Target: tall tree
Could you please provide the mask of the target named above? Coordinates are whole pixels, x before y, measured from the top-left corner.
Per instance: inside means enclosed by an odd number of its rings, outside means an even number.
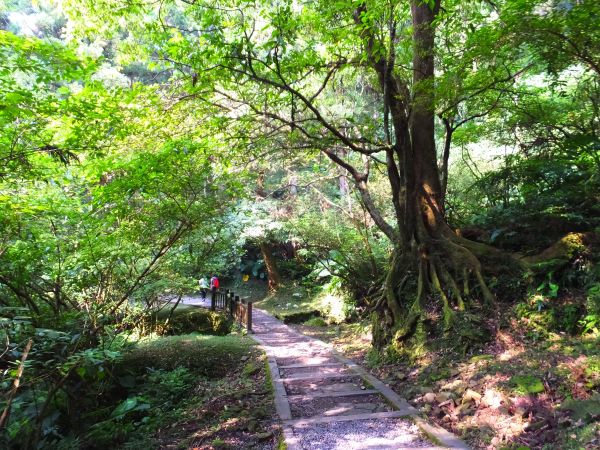
[[[318,150],[347,171],[375,224],[391,240],[394,249],[377,311],[375,343],[383,346],[394,334],[397,339],[411,336],[425,317],[425,299],[431,292],[441,299],[446,325],[452,324],[452,301],[458,309],[464,309],[470,278],[475,280],[484,299],[490,303],[493,298],[484,280],[478,256],[490,253],[490,249],[457,236],[445,222],[443,210],[443,191],[437,164],[435,129],[436,106],[435,79],[436,27],[440,20],[441,0],[316,2],[244,2],[234,1],[163,3],[149,40],[161,64],[179,69],[179,86],[184,86],[181,98],[218,104],[224,113],[224,132],[257,156],[285,134],[289,146]],[[392,214],[387,214],[378,207],[370,192],[369,180],[373,166],[384,166],[390,186]],[[137,14],[137,7],[122,14]]]
[[[375,225],[390,239],[394,248],[384,285],[382,300],[376,306],[375,343],[382,346],[392,338],[403,339],[422,329],[427,298],[438,299],[446,326],[450,328],[455,310],[466,309],[468,298],[474,296],[488,303],[495,301],[482,274],[489,260],[516,265],[510,257],[490,247],[458,236],[446,222],[443,207],[450,140],[457,125],[483,117],[498,105],[500,96],[514,94],[509,87],[530,64],[526,62],[527,48],[511,45],[509,38],[514,35],[516,11],[530,9],[522,1],[484,2],[468,6],[449,0],[403,0],[246,2],[237,0],[207,1],[162,2],[158,8],[149,3],[121,9],[119,16],[133,18],[144,8],[159,19],[139,27],[154,63],[175,71],[180,100],[208,103],[221,109],[222,131],[232,145],[244,146],[253,157],[261,157],[267,151],[280,152],[282,145],[293,150],[319,151],[347,172]],[[383,209],[372,195],[369,182],[375,167],[385,170],[391,195]],[[446,141],[441,174],[437,164],[436,119],[446,122]],[[596,60],[577,43],[571,49],[593,68]],[[478,57],[462,59],[452,67],[452,53],[470,52]],[[461,28],[460,21],[473,13],[475,18]],[[454,83],[460,88],[453,92],[439,92]],[[436,35],[444,36],[444,51],[436,40]],[[457,82],[465,70],[471,79]],[[439,55],[445,55],[444,64],[439,63]],[[494,69],[477,72],[477,67]],[[577,32],[572,38],[583,39]],[[569,5],[574,12],[578,4]]]

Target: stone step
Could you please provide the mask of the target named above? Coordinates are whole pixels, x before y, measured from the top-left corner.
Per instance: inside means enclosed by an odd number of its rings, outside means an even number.
[[[320,352],[308,352],[303,356],[296,356],[284,357],[276,358],[277,364],[281,367],[292,365],[305,365],[310,364],[333,363],[340,363],[337,359],[330,354],[330,352],[318,351]]]
[[[294,402],[290,402],[290,407],[292,418],[307,418],[319,416],[357,415],[370,413],[392,411],[394,408],[384,400],[386,399],[375,392],[376,394],[343,396],[343,397],[334,396],[313,398],[305,401]]]
[[[326,363],[304,364],[295,364],[278,366],[280,370],[284,369],[299,369],[313,367],[330,367],[343,366],[345,365],[339,362],[324,362]]]
[[[361,390],[365,386],[361,378],[353,375],[343,376],[320,379],[298,380],[294,380],[284,384],[286,391],[288,395],[310,395],[316,393],[326,393],[345,392],[351,390]]]
[[[288,376],[284,378],[280,378],[282,382],[287,383],[297,381],[312,380],[317,381],[322,379],[335,378],[350,376],[355,377],[360,379],[360,377],[350,371],[347,372],[329,373],[316,373],[300,374],[293,376]]]
[[[342,365],[336,366],[310,366],[298,368],[288,369],[279,368],[280,375],[283,379],[292,378],[299,376],[316,375],[325,375],[330,374],[347,375],[352,373],[348,368]]]
[[[272,345],[272,346],[276,345],[297,344],[301,344],[312,345],[312,344],[309,340],[299,338],[295,339],[274,339],[263,336],[262,339],[267,345]]]
[[[335,391],[327,392],[319,392],[309,393],[301,395],[288,395],[287,397],[289,402],[302,401],[309,401],[316,398],[331,397],[340,397],[360,395],[367,395],[378,394],[377,390],[366,389],[362,390]]]
[[[318,416],[307,418],[302,418],[287,420],[283,421],[285,425],[297,428],[319,423],[329,423],[339,421],[352,421],[373,419],[394,418],[408,416],[414,413],[407,411],[400,410],[398,411],[388,411],[364,414],[348,415],[326,416]]]

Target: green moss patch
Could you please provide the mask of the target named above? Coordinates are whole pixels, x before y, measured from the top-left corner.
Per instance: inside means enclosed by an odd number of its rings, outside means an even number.
[[[600,394],[596,394],[587,400],[579,400],[573,399],[567,400],[561,405],[561,409],[571,411],[572,417],[578,420],[582,420],[588,423],[600,419]]]
[[[157,313],[156,318],[160,330],[163,334],[174,335],[193,333],[209,334],[222,336],[227,334],[232,330],[233,321],[225,314],[202,308],[186,305],[178,305],[171,315],[170,309],[165,308]]]
[[[145,371],[148,367],[158,369],[172,370],[178,367],[188,368],[209,377],[219,377],[238,364],[241,357],[248,352],[252,342],[235,335],[227,336],[209,336],[190,334],[188,335],[172,336],[143,340],[131,351],[124,356],[122,366],[133,372]]]
[[[536,377],[529,375],[517,375],[510,378],[510,383],[513,387],[516,392],[523,395],[534,394],[540,393],[544,391],[544,386],[542,380]]]

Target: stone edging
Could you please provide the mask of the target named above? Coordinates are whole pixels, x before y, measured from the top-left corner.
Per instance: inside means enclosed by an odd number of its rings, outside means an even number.
[[[330,344],[309,336],[304,335],[290,328],[290,332],[331,351],[332,356],[350,369],[350,374],[335,374],[339,376],[352,376],[352,371],[369,384],[389,402],[396,407],[397,411],[363,414],[348,416],[335,416],[292,419],[290,406],[284,384],[274,357],[268,350],[269,343],[254,334],[250,337],[260,344],[267,355],[269,368],[274,389],[274,399],[277,412],[283,423],[283,433],[287,450],[301,450],[298,441],[291,428],[314,423],[326,423],[340,421],[374,419],[386,417],[403,417],[412,421],[436,444],[448,448],[458,450],[466,450],[470,449],[464,442],[443,428],[431,423],[404,399],[381,381],[369,373],[359,365],[344,356]],[[256,309],[266,315],[272,317],[264,311]],[[286,342],[295,342],[293,339]]]

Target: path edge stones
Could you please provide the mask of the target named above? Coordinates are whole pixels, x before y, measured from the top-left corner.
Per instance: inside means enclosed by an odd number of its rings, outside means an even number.
[[[259,343],[266,355],[274,391],[274,400],[277,412],[282,421],[289,420],[292,418],[290,405],[287,397],[287,393],[281,377],[279,371],[275,358],[270,352],[266,343],[260,338],[253,333],[250,337]]]
[[[347,364],[349,368],[357,373],[377,390],[400,411],[412,411],[404,417],[413,421],[423,432],[427,436],[435,443],[447,448],[459,450],[470,450],[469,446],[453,434],[443,428],[432,423],[420,415],[420,412],[413,407],[388,386],[372,375],[359,365],[344,356],[332,346],[331,348],[333,356],[341,362]]]
[[[436,445],[455,450],[471,450],[466,444],[452,433],[431,422],[388,386],[368,372],[358,364],[342,355],[333,345],[298,332],[288,327],[291,333],[314,342],[319,345],[330,350],[334,358],[344,364],[381,394],[386,400],[399,410],[393,412],[395,417],[402,417],[411,421]],[[291,410],[284,384],[279,372],[279,368],[274,357],[269,350],[269,344],[254,333],[247,335],[258,343],[266,354],[274,391],[274,400],[277,412],[282,422],[283,436],[287,450],[301,450],[298,439],[293,432],[293,427],[301,424],[301,422],[311,419],[292,419]],[[366,414],[365,417],[356,417],[352,419],[343,419],[350,416],[337,416],[343,420],[362,420],[367,419]],[[254,309],[274,319],[280,321],[264,310],[257,308]],[[316,422],[319,420],[311,420],[310,422]],[[327,422],[332,420],[323,420]]]

